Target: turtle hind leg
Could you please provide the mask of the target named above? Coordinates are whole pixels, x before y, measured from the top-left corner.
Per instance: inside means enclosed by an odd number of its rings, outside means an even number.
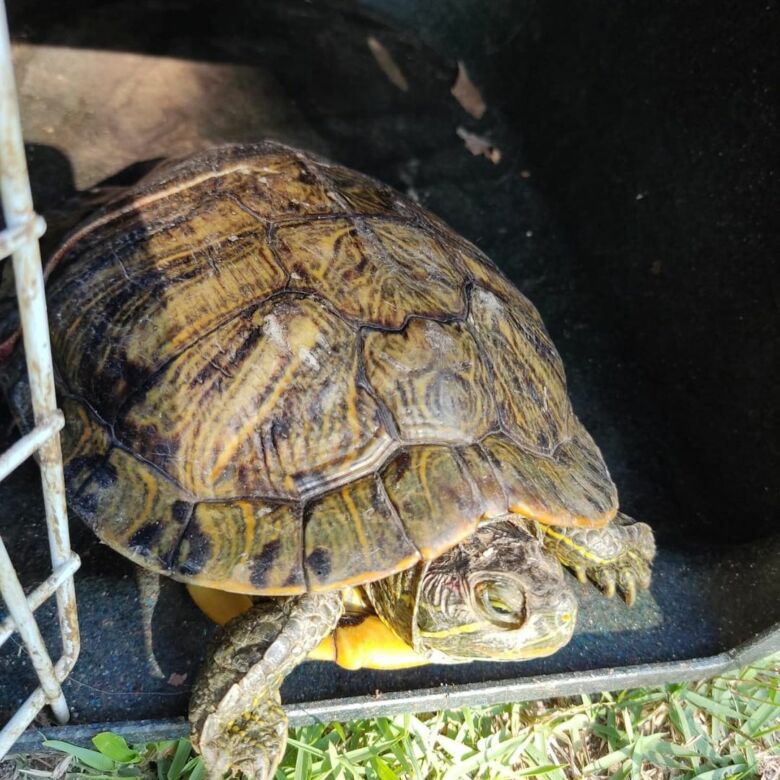
[[[546,548],[555,554],[564,565],[573,570],[582,583],[590,579],[610,598],[618,591],[628,605],[633,604],[638,588],[647,589],[651,579],[651,564],[655,554],[655,544],[651,528],[647,524],[636,521],[619,512],[614,521],[603,528],[566,528],[554,526],[544,526],[544,543]]]
[[[265,599],[229,622],[216,638],[193,686],[189,717],[193,728],[193,743],[202,755],[208,778],[220,778],[226,773],[239,773],[262,780],[272,777],[286,747],[287,733],[287,718],[281,706],[279,690],[284,679],[335,627],[343,610],[341,593],[325,593],[289,598]]]

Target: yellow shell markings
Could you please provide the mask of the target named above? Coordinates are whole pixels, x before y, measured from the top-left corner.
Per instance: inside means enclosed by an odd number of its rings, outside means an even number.
[[[393,458],[382,472],[382,481],[388,497],[402,519],[405,529],[424,559],[429,560],[436,557],[470,534],[485,511],[481,497],[472,494],[471,482],[457,458],[453,449],[442,446],[422,445],[413,447]]]
[[[108,430],[100,423],[93,419],[88,409],[81,403],[72,398],[66,397],[60,400],[60,406],[65,417],[65,425],[60,435],[66,482],[70,493],[76,492],[90,476],[95,465],[103,460],[111,447],[111,441]]]
[[[257,420],[266,418],[285,392],[289,392],[299,373],[307,365],[316,371],[320,365],[312,350],[320,340],[317,323],[307,319],[289,324],[295,335],[295,344],[287,341],[287,330],[280,325],[278,313],[268,313],[262,319],[263,334],[276,351],[275,358],[282,363],[280,372],[267,375],[270,379],[267,396],[261,397],[259,406],[252,410],[252,404],[257,397],[254,393],[248,403],[239,401],[237,405],[246,412],[239,415],[238,423],[241,427],[232,430],[232,435],[217,457],[205,480],[197,487],[201,489],[213,486],[223,474],[227,466],[234,461],[237,452],[243,442],[256,431]],[[250,358],[234,378],[233,386],[244,392],[253,373],[265,374],[264,370],[257,371],[257,364]],[[225,421],[220,417],[210,426],[212,430],[206,436],[221,429]],[[295,489],[288,472],[283,484],[286,490]],[[225,398],[227,408],[235,407],[236,394]],[[263,356],[269,355],[268,350],[263,349]],[[230,361],[231,366],[235,365],[235,361]]]
[[[372,474],[355,481],[314,501],[307,507],[304,520],[304,550],[308,589],[314,591],[330,589],[335,586],[354,585],[370,579],[377,579],[408,567],[420,558],[420,553],[407,535],[407,530],[398,518],[396,510],[380,488],[377,477]]]
[[[184,201],[171,228],[154,230],[138,245],[115,249],[109,244],[99,244],[67,267],[52,282],[49,295],[57,311],[58,320],[53,342],[63,364],[82,367],[71,379],[72,390],[116,406],[121,402],[126,379],[117,368],[129,364],[142,376],[149,376],[184,346],[254,301],[265,299],[284,284],[285,273],[273,260],[265,240],[265,228],[230,201],[208,200],[193,206]],[[143,232],[145,227],[142,216],[134,229]],[[78,298],[79,306],[66,306],[66,301]]]
[[[189,519],[192,507],[188,496],[179,488],[132,455],[114,446],[105,458],[100,461],[72,497],[72,504],[78,513],[98,534],[105,543],[144,566],[169,573],[171,555],[176,549],[183,529]]]
[[[374,399],[357,384],[357,341],[353,329],[312,299],[285,299],[265,303],[249,316],[234,320],[206,336],[169,364],[143,396],[135,401],[117,425],[117,434],[145,458],[156,463],[195,495],[206,497],[263,496],[295,498],[342,478],[344,469],[371,472],[382,460],[394,443],[381,424]]]
[[[303,539],[303,527],[300,509],[293,505],[281,504],[275,505],[259,500],[242,499],[222,502],[201,502],[196,505],[191,519],[185,530],[173,564],[175,576],[203,585],[238,593],[255,593],[269,590],[278,595],[301,593],[306,589],[302,561]]]
[[[321,186],[313,186],[308,170],[311,165],[328,168],[334,177],[340,170],[365,187],[367,177],[336,165],[316,161],[313,157],[279,143],[266,141],[261,143],[212,148],[181,158],[173,158],[158,165],[132,188],[117,197],[67,237],[52,259],[55,266],[77,245],[88,242],[93,234],[108,226],[110,235],[117,233],[117,224],[128,215],[134,217],[139,213],[157,213],[182,197],[197,200],[188,194],[202,189],[232,197],[249,190],[247,198],[255,215],[278,218],[285,215],[306,213],[315,214],[344,211],[335,207],[332,196]]]
[[[110,446],[108,434],[103,427],[95,424],[84,406],[70,398],[63,398],[60,404],[66,419],[66,423],[61,433],[62,450],[67,452],[70,460],[83,455],[105,454]]]
[[[285,150],[266,155],[262,164],[253,163],[245,168],[239,184],[226,180],[221,187],[240,202],[248,210],[262,219],[276,222],[305,215],[317,216],[339,214],[345,211],[337,195],[315,173],[318,166]]]
[[[236,505],[241,513],[244,526],[244,542],[243,549],[247,551],[253,549],[257,524],[255,518],[255,513],[251,504],[247,501],[237,501]],[[236,536],[239,537],[238,533]]]
[[[504,434],[489,435],[481,444],[490,456],[496,472],[504,487],[509,510],[546,524],[565,526],[602,526],[614,517],[617,510],[617,493],[600,453],[590,437],[575,418],[574,437],[563,442],[552,457],[539,457],[518,447]]]
[[[169,160],[156,167],[127,192],[114,199],[95,215],[76,228],[63,242],[51,259],[51,263],[55,268],[76,246],[89,243],[95,233],[101,235],[100,228],[111,228],[105,234],[117,234],[119,223],[128,216],[133,218],[142,213],[158,213],[160,209],[209,183],[223,184],[222,189],[228,192],[243,180],[279,176],[279,166],[274,164],[274,155],[289,160],[291,151],[279,145],[265,143],[231,148],[223,147],[228,153],[223,155],[217,150],[212,149],[183,158]],[[278,187],[278,181],[274,180],[273,185]],[[237,150],[237,155],[230,154]]]
[[[444,324],[428,320],[412,319],[401,332],[367,331],[364,340],[364,363],[367,379],[392,413],[401,436],[406,442],[452,442],[456,444],[478,439],[497,426],[497,417],[489,390],[489,377],[480,357],[478,346],[461,323]]]
[[[462,289],[466,277],[453,267],[440,245],[418,228],[376,218],[340,218],[331,220],[280,225],[274,233],[274,251],[290,276],[289,289],[314,292],[328,299],[344,314],[366,324],[392,329],[400,328],[408,317],[416,314],[448,316],[462,312],[464,305]]]
[[[402,196],[362,175],[271,143],[204,152],[156,171],[110,212],[80,231],[82,242],[70,240],[51,285],[55,349],[77,411],[65,454],[82,513],[108,543],[134,559],[185,580],[246,593],[292,593],[366,581],[439,554],[471,533],[479,519],[515,508],[545,522],[597,525],[614,515],[614,489],[597,450],[570,413],[561,363],[534,308],[475,247]],[[117,443],[91,410],[114,423]]]
[[[108,212],[90,221],[67,240],[48,266],[49,270],[65,260],[49,289],[50,300],[64,302],[59,308],[61,341],[55,344],[65,364],[76,367],[82,354],[94,355],[82,373],[82,384],[73,378],[74,391],[93,397],[105,378],[101,369],[115,375],[115,364],[129,359],[150,374],[179,348],[253,301],[261,301],[284,286],[286,274],[272,259],[262,215],[280,217],[343,211],[324,186],[310,179],[305,162],[295,158],[287,148],[277,144],[257,144],[236,154],[208,152],[160,166],[127,195],[108,207]],[[123,386],[105,386],[103,394],[117,406]],[[148,287],[147,294],[128,295],[128,282],[136,288]],[[81,306],[67,308],[67,300],[79,299]],[[178,279],[173,261],[181,268]]]
[[[344,204],[347,213],[370,216],[386,216],[390,214],[402,215],[407,218],[416,213],[415,206],[386,185],[367,176],[344,167],[322,160],[317,160],[316,170],[323,179],[328,182],[335,192],[339,201]]]
[[[493,293],[475,287],[472,292],[469,321],[487,353],[497,358],[492,363],[496,401],[504,428],[522,445],[541,454],[550,454],[560,441],[568,437],[568,424],[571,413],[562,363],[540,320],[530,316],[518,316],[517,309],[511,309]]]
[[[504,514],[509,511],[508,503],[504,489],[498,479],[489,457],[480,444],[476,444],[468,447],[459,447],[457,452],[462,459],[484,502],[483,517],[488,518]]]

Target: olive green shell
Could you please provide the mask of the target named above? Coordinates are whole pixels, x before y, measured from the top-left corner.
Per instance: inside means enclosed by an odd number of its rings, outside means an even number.
[[[373,179],[276,143],[218,148],[163,165],[73,233],[53,258],[48,296],[54,349],[67,425],[63,437],[70,504],[105,542],[140,564],[180,579],[233,591],[276,594],[328,589],[375,579],[437,556],[470,534],[482,518],[510,511],[556,525],[602,525],[616,512],[616,493],[599,451],[571,411],[561,361],[535,309],[480,251],[423,209]]]

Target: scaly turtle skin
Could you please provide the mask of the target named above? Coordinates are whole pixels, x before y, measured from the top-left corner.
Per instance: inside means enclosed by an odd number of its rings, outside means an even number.
[[[106,543],[142,566],[185,582],[235,593],[271,596],[232,623],[193,695],[193,724],[211,776],[238,767],[262,778],[271,774],[284,746],[285,720],[278,703],[278,686],[285,674],[334,628],[343,610],[340,589],[362,584],[376,614],[427,659],[517,658],[552,651],[570,638],[575,606],[555,557],[612,593],[618,587],[629,601],[648,582],[653,538],[646,525],[614,523],[618,498],[600,452],[570,409],[562,364],[536,310],[481,252],[435,217],[389,188],[360,174],[276,143],[216,148],[160,167],[73,232],[51,261],[48,294],[53,346],[67,426],[62,435],[70,505]]]

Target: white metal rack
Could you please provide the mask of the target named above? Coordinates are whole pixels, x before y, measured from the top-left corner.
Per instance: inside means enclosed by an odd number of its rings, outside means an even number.
[[[49,704],[58,721],[65,723],[70,714],[60,685],[76,663],[80,647],[79,632],[73,576],[81,563],[70,547],[59,433],[65,423],[62,414],[57,408],[38,238],[45,230],[45,221],[34,212],[24,151],[4,1],[0,0],[0,196],[6,228],[0,232],[0,261],[12,257],[35,427],[0,456],[0,482],[36,451],[39,461],[52,567],[52,574],[28,595],[24,593],[5,545],[0,536],[0,593],[9,613],[0,626],[0,646],[16,632],[22,639],[41,684],[25,701],[0,732],[0,759],[4,756],[45,705]],[[63,654],[55,663],[51,659],[33,614],[50,596],[56,595]]]

